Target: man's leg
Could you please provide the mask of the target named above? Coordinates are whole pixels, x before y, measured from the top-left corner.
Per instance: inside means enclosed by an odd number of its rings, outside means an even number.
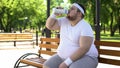
[[[44,62],[46,63],[43,64],[43,68],[59,68],[59,66],[63,61],[56,53],[55,55],[51,57],[51,58]]]
[[[69,68],[96,68],[98,64],[98,60],[96,56],[96,58],[92,58],[92,57],[85,55],[87,56],[84,56],[78,60],[72,63]]]

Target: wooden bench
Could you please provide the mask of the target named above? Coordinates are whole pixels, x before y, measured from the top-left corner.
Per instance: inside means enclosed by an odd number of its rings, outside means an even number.
[[[50,56],[56,53],[56,50],[58,46],[60,40],[57,38],[52,39],[54,38],[50,39],[52,38],[42,38],[40,39],[41,43],[39,46],[40,46],[40,51],[39,49],[38,54],[33,53],[29,53],[25,54],[19,58],[16,62],[14,66],[14,68],[17,68],[25,66],[32,66],[40,68],[42,68],[44,61],[45,61],[47,60],[43,57],[41,56],[45,54],[46,55],[50,55]],[[120,66],[120,60],[112,58],[108,58],[107,56],[107,58],[100,56],[103,55],[107,55],[118,56],[120,59],[120,50],[118,51],[116,50],[104,49],[100,47],[105,46],[109,46],[107,47],[111,46],[109,47],[113,46],[111,47],[116,47],[120,48],[120,42],[113,42],[99,41],[95,41],[95,43],[98,49],[99,53],[99,58],[98,56],[99,62],[99,63],[103,63],[107,64],[118,65]],[[28,57],[32,55],[36,55],[36,57]],[[22,65],[25,64],[27,65]]]
[[[34,42],[33,41],[33,34],[29,33],[0,33],[0,42],[14,42],[14,46],[16,46],[16,42],[30,41]]]
[[[120,42],[114,42],[100,41],[95,41],[95,45],[96,45],[98,49],[99,55],[98,60],[99,58],[99,63],[103,63],[107,64],[116,65],[120,66]]]

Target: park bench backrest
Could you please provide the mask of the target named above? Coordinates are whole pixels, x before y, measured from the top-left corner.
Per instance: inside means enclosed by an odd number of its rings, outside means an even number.
[[[41,43],[39,46],[40,47],[39,54],[42,55],[40,54],[50,55],[50,56],[56,53],[56,50],[58,46],[60,39],[58,38],[53,38],[55,39],[49,38],[42,38],[40,39]]]
[[[0,41],[5,41],[3,40],[10,41],[14,41],[16,37],[16,35],[15,34],[7,33],[0,33]]]
[[[95,45],[97,46],[99,54],[99,58],[98,56],[99,60],[99,62],[102,63],[116,65],[120,65],[120,42],[114,42],[100,41],[95,41]]]
[[[21,33],[23,34],[20,33],[18,34],[16,34],[16,41],[28,40],[32,40],[33,38],[33,34],[29,33]]]

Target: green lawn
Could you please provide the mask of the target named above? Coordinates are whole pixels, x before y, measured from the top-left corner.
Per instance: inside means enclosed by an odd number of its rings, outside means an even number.
[[[120,34],[119,33],[115,33],[115,35],[111,37],[110,34],[111,33],[106,31],[105,35],[104,32],[101,32],[100,36],[101,35],[100,37],[102,41],[111,41],[116,42],[120,42]],[[51,36],[55,36],[56,33],[54,32],[53,31]],[[41,31],[39,34],[41,35]]]
[[[106,41],[111,41],[116,42],[120,42],[120,34],[119,33],[115,33],[115,35],[111,37],[109,32],[105,32],[107,33],[105,35],[102,31],[101,33],[101,37],[100,35],[101,39],[101,40]]]

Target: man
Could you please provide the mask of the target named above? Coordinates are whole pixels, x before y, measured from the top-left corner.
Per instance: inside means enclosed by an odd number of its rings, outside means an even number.
[[[46,27],[51,30],[60,30],[60,43],[58,48],[57,53],[44,63],[44,68],[96,68],[96,67],[98,63],[97,56],[98,58],[98,52],[94,44],[94,37],[92,29],[90,25],[84,20],[85,10],[83,6],[81,4],[73,3],[71,8],[70,8],[68,12],[67,17],[56,18],[56,15],[61,15],[59,14],[54,14],[54,13],[47,19],[46,23]]]

